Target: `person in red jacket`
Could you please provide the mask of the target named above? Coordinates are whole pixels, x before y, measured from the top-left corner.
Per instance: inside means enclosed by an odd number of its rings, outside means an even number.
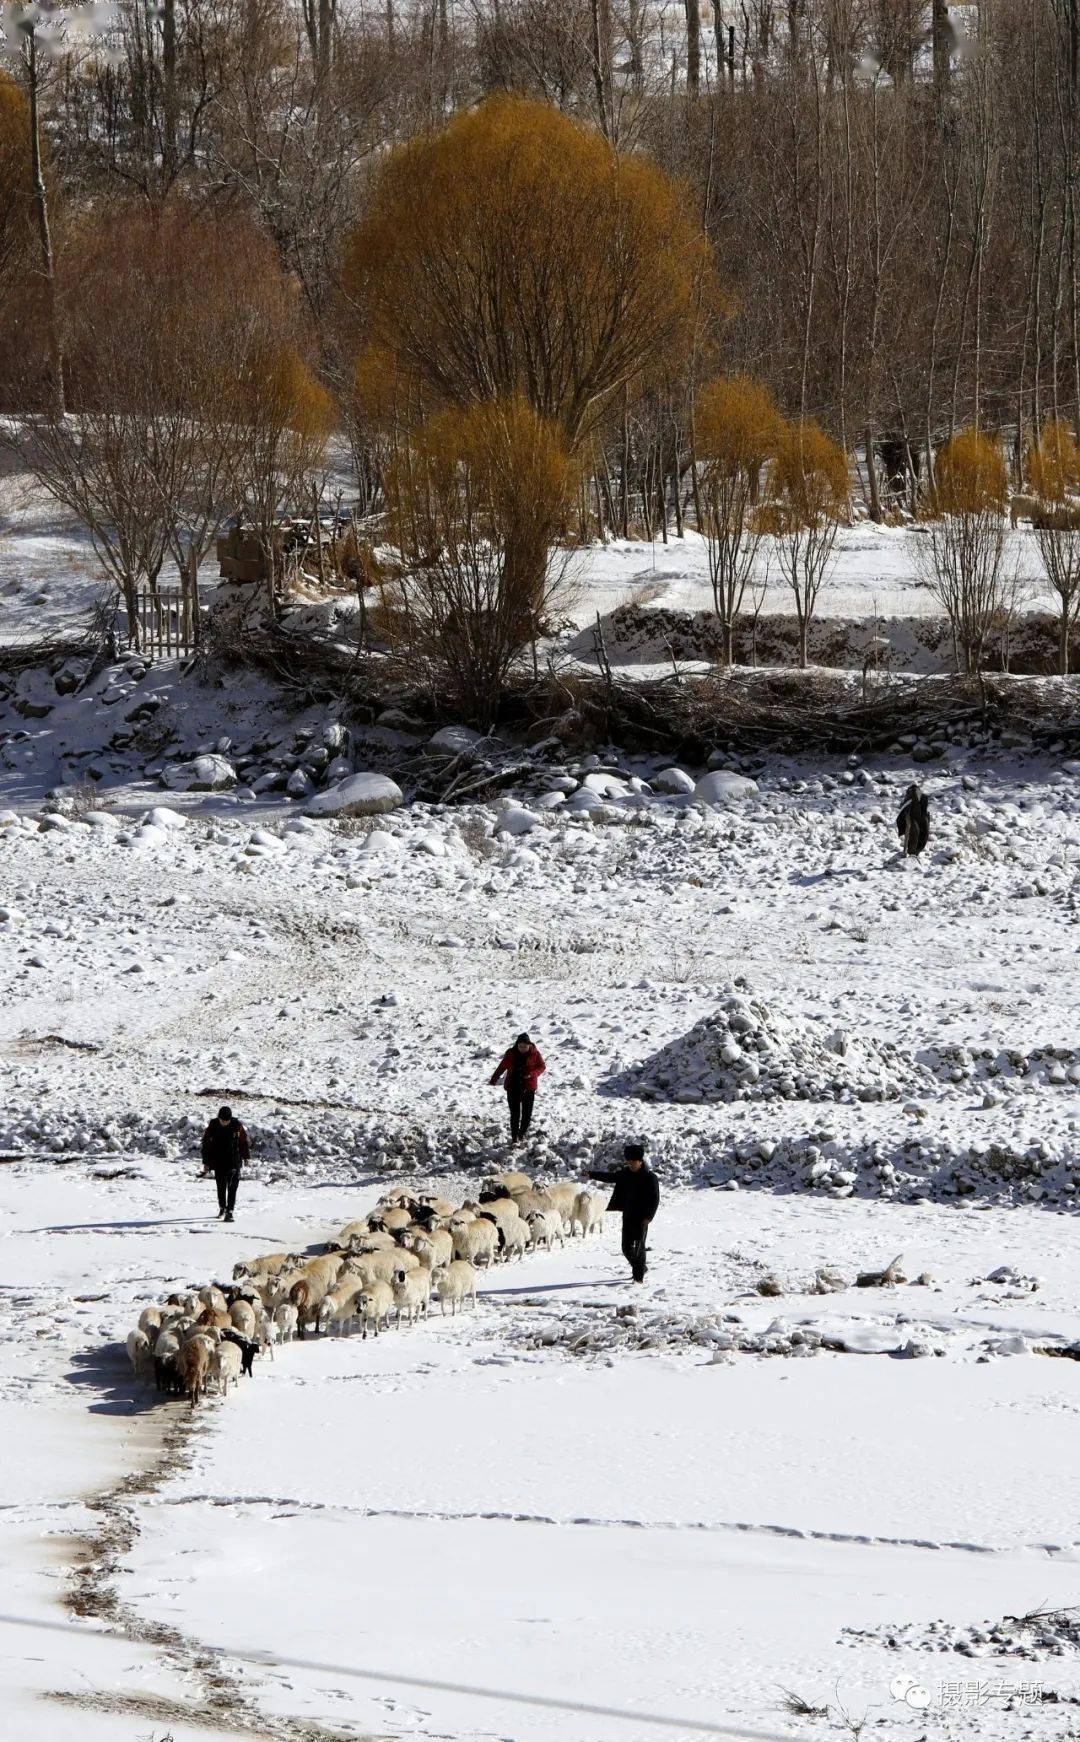
[[[545,1061],[527,1033],[520,1033],[513,1045],[505,1054],[490,1080],[495,1085],[504,1077],[510,1117],[511,1141],[515,1143],[524,1139],[530,1126],[536,1090],[540,1076],[546,1069]]]

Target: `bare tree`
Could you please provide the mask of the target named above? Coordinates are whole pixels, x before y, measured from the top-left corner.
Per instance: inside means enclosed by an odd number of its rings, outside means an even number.
[[[941,607],[951,626],[958,669],[970,677],[981,670],[988,641],[1006,606],[1010,578],[1006,569],[1008,533],[1004,511],[1007,486],[1006,466],[1000,445],[976,431],[958,433],[939,457],[936,474],[936,517],[928,523],[928,536],[918,549],[921,579]]]

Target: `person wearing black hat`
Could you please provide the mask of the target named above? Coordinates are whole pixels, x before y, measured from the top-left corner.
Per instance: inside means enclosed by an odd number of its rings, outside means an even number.
[[[491,1084],[496,1084],[504,1077],[509,1110],[512,1143],[524,1140],[530,1126],[536,1090],[540,1076],[546,1069],[545,1061],[528,1034],[523,1032],[516,1039],[512,1047],[508,1049],[490,1080]]]
[[[223,1105],[216,1116],[207,1126],[202,1136],[202,1159],[204,1175],[212,1172],[215,1176],[219,1207],[218,1218],[231,1223],[234,1219],[234,1211],[241,1168],[250,1156],[250,1146],[246,1130],[240,1121],[235,1119],[230,1108]]]
[[[616,1170],[591,1170],[588,1177],[611,1183],[614,1187],[607,1209],[622,1214],[622,1252],[630,1265],[634,1283],[643,1283],[646,1271],[646,1245],[648,1229],[656,1213],[659,1202],[659,1185],[655,1175],[646,1163],[644,1142],[626,1143],[624,1150],[624,1166]]]

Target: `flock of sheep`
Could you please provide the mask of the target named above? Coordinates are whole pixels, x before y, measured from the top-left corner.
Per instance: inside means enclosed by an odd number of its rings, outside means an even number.
[[[188,1396],[193,1409],[212,1384],[223,1396],[242,1373],[251,1374],[254,1355],[307,1332],[343,1334],[359,1328],[365,1336],[426,1317],[433,1298],[443,1314],[475,1302],[478,1269],[563,1244],[567,1236],[603,1231],[605,1204],[603,1196],[568,1180],[537,1188],[522,1172],[503,1172],[483,1181],[478,1199],[456,1207],[442,1198],[399,1190],[386,1194],[367,1218],[348,1224],[322,1255],[308,1258],[280,1252],[236,1264],[231,1285],[210,1284],[196,1292],[170,1295],[163,1306],[147,1306],[126,1342],[135,1375],[154,1380],[159,1393]]]

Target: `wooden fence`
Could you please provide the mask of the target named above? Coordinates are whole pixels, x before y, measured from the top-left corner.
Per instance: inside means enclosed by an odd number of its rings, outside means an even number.
[[[136,617],[140,652],[158,656],[181,656],[193,652],[197,642],[195,613],[190,592],[179,587],[140,591],[136,595]]]

